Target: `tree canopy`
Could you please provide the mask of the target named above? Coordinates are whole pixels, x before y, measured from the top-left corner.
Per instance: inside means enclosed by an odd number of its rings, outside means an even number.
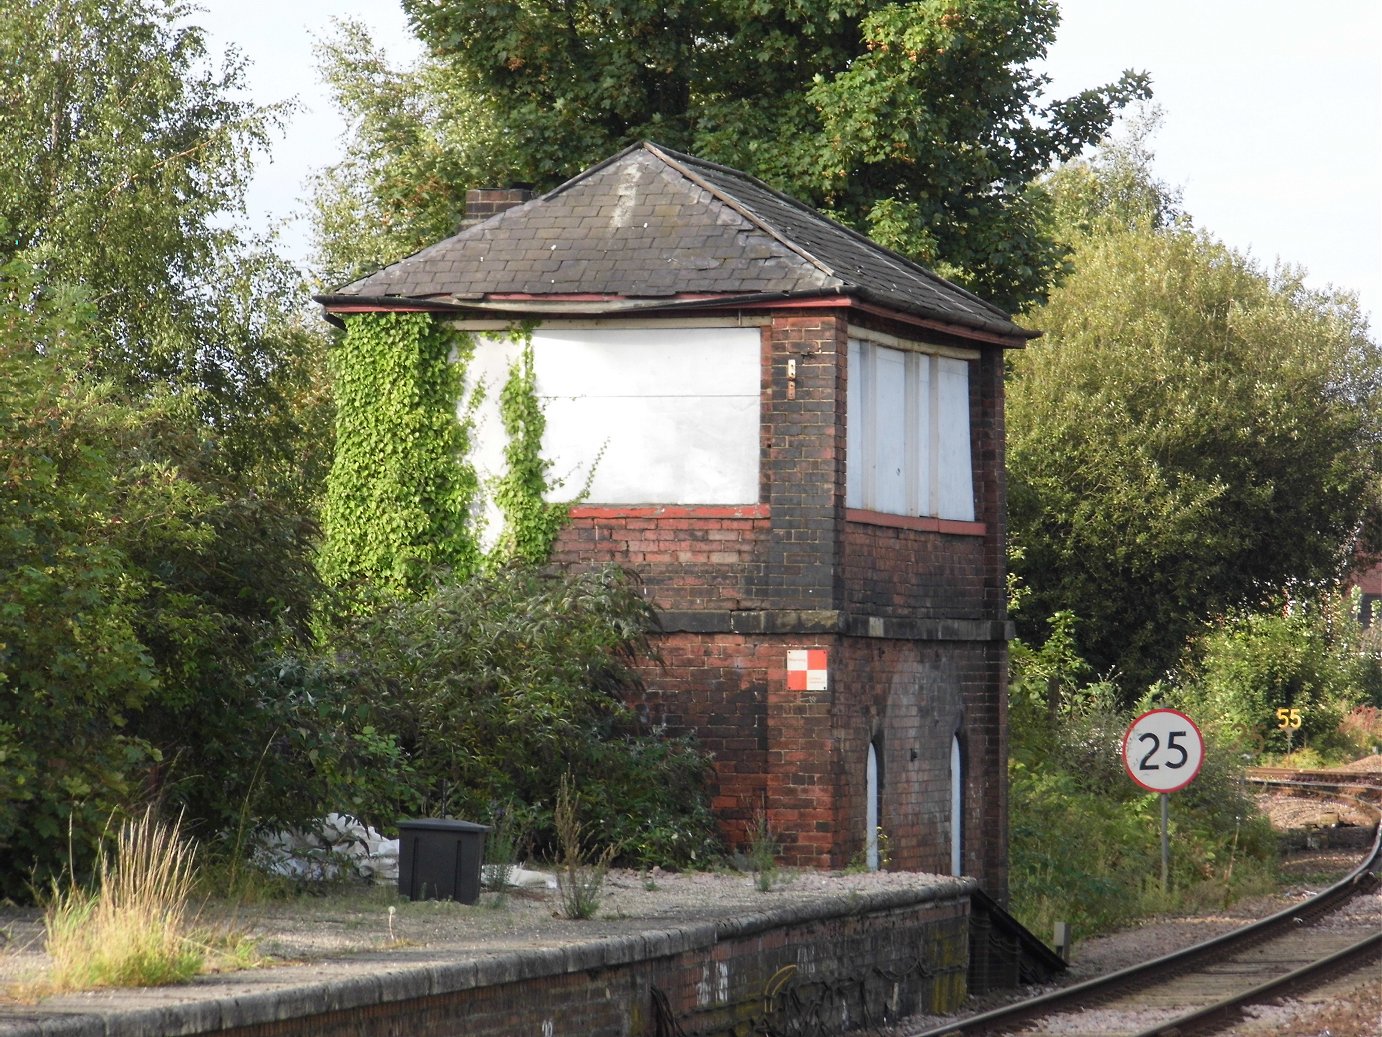
[[[660,2],[406,2],[404,8],[430,56],[411,72],[394,71],[358,28],[347,27],[325,50],[327,76],[357,130],[346,162],[323,177],[318,195],[318,229],[327,276],[347,277],[399,257],[455,230],[467,188],[526,181],[544,190],[643,137],[743,169],[1013,310],[1042,296],[1061,256],[1043,221],[1043,195],[1027,188],[1053,162],[1072,158],[1102,136],[1123,104],[1150,94],[1146,76],[1127,73],[1116,82],[1059,100],[1043,97],[1046,80],[1032,69],[1053,41],[1058,21],[1055,0],[941,0],[871,5],[860,0]]]
[[[1201,625],[1236,608],[1259,606],[1288,587],[1323,586],[1338,580],[1376,483],[1382,451],[1382,355],[1367,336],[1365,320],[1351,295],[1308,289],[1299,270],[1281,266],[1270,272],[1170,214],[1174,206],[1152,204],[1158,193],[1133,162],[1110,163],[1115,188],[1096,166],[1070,171],[1057,189],[1076,220],[1071,272],[1043,305],[1027,315],[1046,334],[1013,359],[1008,389],[1009,485],[1014,567],[1028,591],[1017,619],[1022,637],[1040,639],[1052,617],[1063,611],[1078,615],[1077,637],[1085,657],[1101,672],[1117,672],[1134,692],[1168,672]],[[1135,201],[1090,215],[1112,196]]]
[[[238,61],[211,72],[200,30],[182,24],[187,8],[159,1],[44,0],[0,6],[0,127],[10,145],[0,157],[0,498],[0,845],[0,895],[15,895],[67,863],[69,839],[79,863],[109,824],[112,812],[150,796],[184,806],[198,831],[214,830],[245,807],[259,756],[282,715],[256,722],[269,704],[252,678],[264,655],[285,638],[304,634],[316,589],[309,508],[322,467],[326,403],[313,370],[321,341],[292,312],[300,281],[292,269],[236,227],[253,148],[266,139],[273,117],[234,98],[243,81]]]
[[[290,404],[311,401],[310,376],[318,341],[295,315],[305,291],[296,270],[275,255],[270,241],[252,239],[239,224],[255,152],[267,148],[284,108],[260,108],[242,99],[247,66],[235,53],[217,62],[209,55],[203,31],[187,21],[190,10],[174,0],[131,0],[114,5],[91,0],[44,0],[0,6],[0,133],[9,144],[0,157],[0,261],[17,259],[31,266],[36,291],[80,290],[95,319],[88,325],[83,369],[134,396],[171,390],[190,397],[202,419],[235,438],[225,444],[238,462],[262,461],[272,478],[288,478],[296,412],[319,425],[322,416]],[[320,439],[315,429],[298,444]]]

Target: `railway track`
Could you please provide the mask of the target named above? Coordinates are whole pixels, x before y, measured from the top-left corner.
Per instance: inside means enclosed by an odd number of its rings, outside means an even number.
[[[1371,845],[1355,869],[1338,882],[1301,903],[1232,932],[1155,960],[984,1013],[913,1033],[907,1037],[978,1037],[984,1035],[1060,1034],[1069,1037],[1179,1037],[1219,1031],[1241,1020],[1244,1008],[1318,986],[1347,971],[1382,966],[1382,933],[1376,889],[1382,838],[1382,775],[1256,769],[1247,773],[1250,780],[1272,789],[1348,798],[1361,805],[1375,818]]]

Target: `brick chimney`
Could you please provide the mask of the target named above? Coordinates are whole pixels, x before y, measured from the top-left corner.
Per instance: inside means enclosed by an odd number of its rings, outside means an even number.
[[[505,210],[524,203],[532,198],[532,189],[526,185],[518,185],[505,188],[488,188],[468,189],[466,193],[466,213],[461,225],[462,229],[475,225]]]

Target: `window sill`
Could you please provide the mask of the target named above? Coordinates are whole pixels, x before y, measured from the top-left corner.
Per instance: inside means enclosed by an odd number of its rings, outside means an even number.
[[[966,536],[984,536],[987,531],[986,523],[928,517],[919,517],[885,513],[862,509],[848,508],[846,512],[846,520],[850,522],[927,532]]]

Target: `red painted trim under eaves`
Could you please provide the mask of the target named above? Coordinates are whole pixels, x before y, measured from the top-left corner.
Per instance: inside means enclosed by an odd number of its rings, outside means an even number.
[[[980,522],[942,519],[930,517],[918,517],[884,513],[869,510],[846,508],[846,521],[865,524],[965,536],[984,536],[987,531],[986,523]]]
[[[571,507],[569,513],[571,518],[731,518],[757,519],[768,518],[772,512],[769,505],[760,503],[749,505],[643,505],[636,506],[620,505],[580,505]]]

